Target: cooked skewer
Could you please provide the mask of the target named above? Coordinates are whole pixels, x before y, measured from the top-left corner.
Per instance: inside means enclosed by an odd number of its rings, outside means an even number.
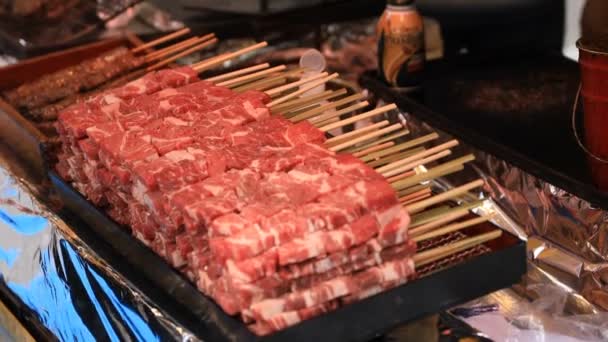
[[[219,41],[216,37],[212,39],[204,42],[177,54],[172,56],[167,59],[150,66],[145,70],[152,71],[163,67],[173,62],[178,59],[215,44]]]
[[[177,31],[167,35],[134,48],[130,51],[133,53],[137,53],[139,52],[171,40],[179,37],[189,33],[191,29],[187,28],[184,28]]]
[[[205,80],[216,83],[223,81],[246,74],[271,67],[269,63],[263,63],[256,65],[240,69],[208,78]]]
[[[483,186],[486,183],[482,180],[475,180],[477,181],[470,182],[466,184],[452,189],[444,192],[422,202],[417,203],[406,207],[406,210],[410,213],[415,213],[420,211],[428,207],[454,198],[462,195],[473,189]]]

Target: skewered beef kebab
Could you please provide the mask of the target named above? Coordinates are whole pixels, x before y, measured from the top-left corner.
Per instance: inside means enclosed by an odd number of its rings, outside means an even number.
[[[407,238],[408,217],[399,204],[392,189],[383,177],[356,159],[339,157],[323,147],[323,133],[306,122],[295,125],[279,117],[270,118],[264,103],[270,101],[266,95],[254,92],[238,94],[203,81],[194,83],[194,76],[180,81],[191,84],[183,88],[145,91],[133,86],[133,91],[152,95],[131,97],[131,103],[122,94],[120,104],[130,104],[132,109],[109,105],[78,115],[63,112],[60,118],[66,153],[80,153],[69,158],[84,158],[84,162],[67,166],[68,175],[94,201],[93,188],[105,182],[117,184],[101,191],[111,205],[108,209],[111,216],[134,227],[134,233],[177,266],[185,266],[183,253],[194,252],[189,275],[203,291],[214,298],[230,314],[242,313],[244,318],[275,330],[297,322],[283,322],[280,318],[293,311],[314,309],[340,297],[358,298],[375,289],[390,287],[407,280],[413,273],[413,262],[409,259],[415,248]],[[377,252],[393,246],[404,247],[400,260],[395,261],[367,250],[367,240],[378,246]],[[301,263],[314,259],[334,272],[304,275],[307,268]],[[184,246],[185,251],[177,250],[177,237],[182,242],[192,236],[204,238],[200,246]],[[319,245],[306,238],[311,229],[317,232],[313,238],[346,237]],[[232,231],[234,238],[221,236],[223,232],[234,228],[235,218],[253,227]],[[350,262],[339,268],[336,259],[329,259],[329,254],[341,252]],[[207,247],[203,247],[206,228],[217,234]],[[238,294],[239,303],[231,302],[226,293]],[[304,302],[299,299],[310,293],[313,300]],[[182,220],[184,225],[172,225],[172,220]],[[291,276],[293,280],[281,280],[280,276]],[[256,232],[279,240],[262,238]],[[314,225],[299,224],[310,220]],[[268,305],[279,300],[280,306]],[[160,226],[149,220],[161,221]],[[114,91],[118,96],[126,91]],[[258,224],[261,230],[251,230]]]
[[[55,120],[58,112],[62,109],[78,101],[83,100],[104,90],[121,86],[128,82],[144,75],[147,70],[138,69],[139,65],[144,64],[139,62],[133,64],[132,68],[124,68],[124,71],[135,70],[123,76],[116,72],[116,67],[111,65],[106,66],[109,69],[101,74],[106,79],[100,84],[87,91],[73,94],[57,102],[40,107],[30,109],[26,114],[35,121],[44,121]],[[186,55],[213,44],[217,41],[213,33],[200,37],[194,37],[147,55],[142,59],[147,63],[155,61],[162,58],[166,58],[158,63],[148,67],[148,71],[151,69],[156,69],[160,64],[167,64],[182,56]],[[136,53],[143,47],[152,44],[157,44],[179,36],[189,30],[180,30],[131,50],[131,53]]]
[[[118,75],[142,65],[145,59],[133,55],[127,47],[118,47],[95,58],[86,60],[78,64],[41,77],[35,81],[24,84],[17,88],[4,93],[4,96],[13,107],[30,109],[52,103],[79,92],[93,89]]]
[[[74,94],[63,99],[55,103],[32,109],[26,113],[33,121],[52,121],[56,120],[58,115],[61,111],[69,106],[78,102],[84,101],[106,90],[118,87],[123,85],[144,75],[146,70],[140,69],[109,81],[97,88],[83,93]]]

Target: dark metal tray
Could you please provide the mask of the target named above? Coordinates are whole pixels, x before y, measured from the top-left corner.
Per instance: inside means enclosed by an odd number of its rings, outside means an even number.
[[[105,23],[119,15],[129,8],[142,1],[140,0],[104,1],[92,1],[81,0],[73,1],[70,7],[66,8],[60,16],[54,18],[40,19],[25,17],[18,18],[8,14],[0,17],[0,50],[21,59],[64,49],[92,41],[104,27]]]
[[[572,107],[579,81],[578,64],[557,54],[548,53],[532,56],[509,56],[502,59],[487,60],[475,58],[457,61],[447,61],[429,64],[427,79],[421,91],[411,94],[405,94],[389,87],[376,77],[376,72],[369,72],[361,77],[362,85],[384,100],[395,103],[403,110],[436,128],[442,130],[467,143],[506,161],[515,166],[603,209],[608,209],[608,193],[597,190],[591,179],[585,154],[576,143],[571,126]],[[470,87],[466,92],[473,92],[472,84],[488,84],[514,89],[517,82],[528,88],[538,92],[539,98],[559,97],[559,101],[551,99],[547,104],[522,111],[515,110],[491,112],[466,108],[454,89]],[[553,75],[559,79],[553,81],[562,83],[557,92],[553,90],[546,93],[540,86],[544,79],[530,79],[540,74]]]
[[[121,227],[88,201],[54,172],[48,173],[58,195],[64,203],[66,212],[75,217],[81,227],[92,230],[101,241],[98,247],[111,265],[126,263],[135,271],[124,275],[136,284],[144,282],[147,288],[153,285],[150,291],[142,290],[165,310],[179,313],[185,326],[204,341],[228,340],[233,341],[343,341],[366,341],[384,333],[401,324],[432,314],[517,283],[526,272],[526,243],[506,232],[498,239],[485,243],[483,253],[463,256],[463,260],[443,260],[419,270],[423,276],[402,286],[309,320],[269,336],[259,338],[252,334],[243,323],[227,315],[211,300],[198,291],[190,282],[147,247],[131,236],[127,228]],[[495,229],[490,223],[463,231],[464,234],[475,234]]]

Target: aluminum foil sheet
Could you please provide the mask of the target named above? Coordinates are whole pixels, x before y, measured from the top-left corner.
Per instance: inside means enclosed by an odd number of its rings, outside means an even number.
[[[26,306],[19,311],[28,311],[47,329],[46,333],[62,341],[164,341],[168,340],[185,341],[196,341],[191,334],[155,305],[90,248],[77,234],[48,207],[31,194],[38,190],[35,184],[27,183],[16,170],[9,168],[9,153],[0,145],[0,292],[9,292]]]
[[[549,306],[535,310],[553,309],[548,313],[561,319],[571,319],[577,323],[582,318],[594,333],[604,328],[601,318],[592,319],[588,316],[605,317],[603,310],[608,310],[608,267],[606,248],[606,213],[591,206],[586,202],[508,163],[472,146],[462,143],[454,151],[454,155],[474,154],[476,158],[465,170],[435,181],[433,186],[442,191],[482,177],[486,183],[484,188],[458,200],[467,201],[482,198],[488,199],[476,210],[477,214],[495,213],[494,224],[526,240],[528,245],[529,271],[523,284],[517,287],[520,293],[520,302],[530,305],[529,301],[546,296],[556,296],[557,289],[561,298],[567,298],[567,305],[562,305],[559,310]],[[439,143],[455,138],[446,133],[439,131],[408,113],[400,113],[393,119],[403,122],[414,137],[434,132],[440,134]],[[382,100],[378,100],[378,105],[384,104]],[[567,318],[566,314],[575,316]]]

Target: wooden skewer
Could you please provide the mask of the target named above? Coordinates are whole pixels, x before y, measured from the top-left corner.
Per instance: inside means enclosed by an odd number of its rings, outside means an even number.
[[[228,53],[205,60],[195,64],[191,67],[195,70],[200,73],[201,72],[226,61],[258,49],[267,46],[267,42],[262,42],[255,44],[239,50],[235,51],[231,53]]]
[[[333,102],[326,103],[314,109],[300,113],[289,119],[293,122],[298,122],[304,120],[309,119],[322,113],[328,110],[359,100],[365,96],[361,93],[357,93],[338,100]]]
[[[432,193],[432,191],[431,186],[427,185],[420,185],[418,186],[412,187],[408,189],[404,189],[408,192],[406,193],[397,192],[397,195],[400,201],[404,199],[415,197],[417,194],[424,193]],[[412,216],[411,221],[415,218]],[[410,227],[412,223],[410,221]],[[408,230],[409,232],[409,227]]]
[[[417,203],[406,207],[406,209],[410,214],[418,212],[428,207],[454,198],[462,195],[473,189],[483,186],[486,183],[480,179],[444,192],[422,202]]]
[[[256,90],[260,91],[260,90],[264,89],[268,90],[272,88],[276,88],[277,80],[283,80],[287,81],[289,77],[299,74],[303,73],[303,69],[297,68],[298,69],[291,70],[287,72],[278,73],[271,75],[267,78],[263,78],[259,80],[241,85],[233,89],[240,91],[252,90]],[[267,87],[268,84],[275,84],[275,87]],[[286,82],[282,82],[279,84],[283,84]]]
[[[330,147],[330,150],[336,152],[357,144],[383,135],[403,128],[403,126],[399,123],[392,125],[376,131],[358,137],[350,141],[348,141],[332,147]]]
[[[326,140],[325,144],[328,146],[334,145],[361,135],[384,127],[389,125],[389,120],[385,120],[380,122],[355,130],[336,136]]]
[[[345,152],[352,153],[360,151],[377,145],[381,144],[385,142],[394,140],[409,134],[409,130],[404,130],[384,137],[373,141],[374,142],[367,143],[360,146],[356,146],[345,151]]]
[[[172,54],[201,43],[211,39],[216,36],[213,34],[209,34],[201,37],[193,37],[177,44],[175,44],[166,48],[153,52],[145,56],[146,61],[151,61],[164,58]]]
[[[171,40],[177,38],[190,32],[190,28],[184,28],[164,36],[157,39],[144,44],[134,48],[130,51],[133,53],[137,53],[141,51],[143,51],[149,48],[160,44]]]
[[[424,151],[425,149],[421,147],[416,148],[395,154],[376,160],[367,162],[368,166],[375,168],[395,162],[419,153]]]
[[[390,104],[385,106],[351,117],[323,127],[320,127],[322,131],[326,132],[330,130],[348,125],[377,115],[382,114],[398,107],[394,104]]]
[[[471,210],[478,207],[483,204],[482,200],[464,204],[457,207],[444,209],[434,212],[434,210],[428,210],[422,213],[412,216],[409,232],[411,236],[421,234],[447,223],[451,222],[457,219],[468,215]]]
[[[410,177],[416,174],[416,172],[414,171],[408,171],[398,175],[394,176],[389,178],[387,178],[387,180],[389,183],[393,183],[400,180]]]
[[[332,118],[334,119],[330,119],[324,122],[327,124],[333,123],[339,121],[339,118]]]
[[[326,71],[318,74],[296,81],[295,81],[286,85],[282,86],[266,91],[266,94],[270,96],[277,95],[287,90],[295,88],[307,83],[324,78],[329,75]]]
[[[413,257],[416,267],[420,267],[444,258],[448,256],[471,248],[489,241],[499,238],[502,234],[502,230],[496,230],[465,239],[443,246],[418,253]]]
[[[225,81],[217,83],[215,83],[219,86],[229,87],[235,85],[239,85],[248,82],[252,80],[256,80],[262,78],[267,75],[270,74],[281,71],[286,69],[286,65],[280,65],[275,67],[274,67],[256,72]]]
[[[151,66],[147,68],[147,71],[152,71],[163,67],[169,64],[178,59],[191,54],[197,51],[199,51],[205,48],[215,44],[218,42],[218,38],[214,38],[179,53],[170,57],[169,58]]]
[[[431,196],[431,193],[426,193],[428,194],[423,194],[418,196],[414,198],[411,198],[400,203],[403,205],[406,205],[418,202],[419,201],[423,200]]]
[[[362,158],[364,162],[375,159],[379,158],[401,151],[409,149],[413,147],[427,142],[438,138],[438,133],[433,133],[428,135],[405,142],[385,149],[381,151],[379,151],[369,154]]]
[[[369,102],[364,101],[362,102],[358,102],[351,106],[346,107],[336,111],[317,116],[309,120],[314,126],[321,127],[326,126],[332,123],[340,121],[340,116],[369,106]],[[316,120],[317,118],[321,118],[320,120]]]
[[[420,153],[405,159],[389,164],[378,169],[379,172],[385,172],[389,170],[394,169],[407,164],[417,159],[421,159],[428,156],[436,153],[453,147],[459,144],[457,140],[452,140],[445,143],[434,147],[424,151]]]
[[[396,144],[392,141],[391,141],[375,146],[373,146],[367,149],[357,152],[353,153],[353,157],[361,158],[371,153],[387,148],[394,146]]]
[[[184,47],[188,47],[195,44],[200,39],[197,37],[192,37],[188,39],[181,42],[162,49],[154,51],[146,55],[144,58],[147,62],[153,60],[159,56],[163,57],[171,53]]]
[[[320,127],[328,125],[332,123],[340,121],[340,116],[349,113],[366,107],[369,105],[369,101],[363,101],[339,110],[334,112],[324,114],[321,116],[327,116],[328,118],[321,121],[317,121],[313,122],[314,126]]]
[[[451,161],[431,169],[426,172],[422,173],[416,175],[392,184],[393,187],[399,190],[405,188],[409,187],[416,184],[452,173],[464,169],[463,164],[473,160],[476,158],[471,154],[469,155],[455,159]]]
[[[242,92],[250,90],[255,90],[259,91],[263,89],[270,89],[275,87],[279,85],[285,84],[287,82],[287,78],[284,73],[275,73],[272,77],[264,78],[260,79],[253,82],[243,84],[231,89],[237,92]],[[269,88],[268,84],[273,84],[273,86]]]
[[[329,81],[338,77],[339,76],[336,72],[324,78],[308,83],[303,87],[296,91],[279,98],[278,98],[267,104],[267,107],[271,108],[290,99],[294,98],[315,88]]]
[[[206,79],[208,81],[216,83],[235,77],[252,72],[265,69],[270,66],[269,62],[256,65],[240,69],[230,72],[222,74]]]
[[[411,219],[410,224],[408,229],[412,227],[413,223],[411,222],[419,222],[426,221],[430,217],[435,217],[451,210],[453,208],[449,205],[452,203],[442,204],[442,205],[431,208],[423,212],[411,215]],[[432,186],[428,185],[426,186],[432,189]]]
[[[409,163],[394,169],[388,170],[390,171],[380,172],[386,177],[391,177],[396,175],[413,169],[419,166],[433,162],[446,157],[451,154],[451,150],[445,150],[422,159],[417,159]]]
[[[402,203],[419,197],[427,194],[430,196],[432,192],[429,186],[418,191],[404,196],[399,198],[399,201]]]
[[[415,236],[412,239],[417,242],[434,238],[439,236],[448,234],[457,231],[491,220],[495,216],[492,214],[490,215],[484,216],[452,224],[449,225],[436,230],[431,231],[431,232]]]
[[[278,113],[282,113],[286,114],[303,109],[311,105],[316,104],[322,101],[341,96],[347,93],[346,89],[343,88],[335,91],[327,90],[318,94],[309,95],[290,101],[284,103],[276,106],[273,110]]]
[[[271,88],[285,84],[286,84],[287,80],[286,78],[273,78],[259,83],[254,89],[258,91],[264,91]],[[237,91],[242,92],[248,90],[250,90],[248,86],[244,91],[242,87]]]

